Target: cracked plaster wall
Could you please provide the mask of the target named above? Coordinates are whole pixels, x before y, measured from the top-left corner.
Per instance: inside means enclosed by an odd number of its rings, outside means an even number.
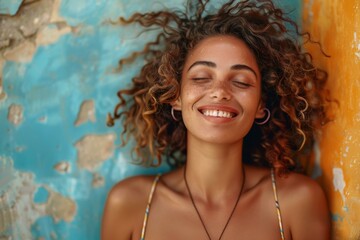
[[[134,72],[128,71],[121,76],[112,73],[116,67],[119,58],[138,48],[151,38],[152,34],[145,34],[141,40],[137,38],[140,29],[123,29],[106,23],[110,19],[116,20],[119,15],[126,16],[137,10],[161,7],[149,1],[139,6],[139,2],[92,0],[88,1],[52,0],[0,0],[0,239],[99,239],[102,210],[107,193],[116,182],[127,176],[143,173],[148,174],[168,170],[168,166],[163,166],[158,169],[147,169],[129,164],[129,152],[118,148],[119,143],[116,135],[120,131],[119,127],[110,129],[106,127],[106,114],[111,111],[116,102],[116,90],[127,83]],[[175,6],[182,2],[173,0],[165,5]]]
[[[328,196],[332,218],[333,228],[333,239],[338,240],[346,239],[353,240],[360,239],[360,182],[359,178],[360,172],[360,49],[360,1],[356,0],[343,1],[337,0],[305,0],[303,7],[303,16],[304,28],[313,34],[314,38],[320,41],[324,49],[331,57],[329,58],[322,57],[320,52],[313,47],[308,46],[318,64],[329,73],[329,88],[333,95],[339,101],[339,107],[334,108],[334,120],[325,126],[322,138],[319,144],[319,153],[317,157],[322,174],[318,178],[324,187]]]

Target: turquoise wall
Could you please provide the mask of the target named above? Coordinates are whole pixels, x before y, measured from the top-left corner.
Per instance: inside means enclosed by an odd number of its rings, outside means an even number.
[[[14,1],[0,0],[0,176],[0,239],[99,239],[102,211],[106,196],[111,186],[127,176],[139,174],[152,174],[170,170],[166,164],[156,169],[136,166],[129,163],[129,147],[120,149],[118,134],[122,127],[118,125],[112,128],[106,127],[106,114],[112,112],[117,100],[116,93],[118,89],[128,84],[138,68],[132,67],[119,74],[114,72],[119,59],[140,48],[144,43],[153,38],[151,33],[139,35],[139,30],[134,27],[121,27],[109,24],[107,20],[116,20],[118,16],[127,16],[136,11],[146,11],[164,6],[171,7],[183,7],[183,0],[160,1],[146,0],[82,0],[74,1],[66,0]],[[295,19],[299,19],[301,5],[300,0],[292,1],[281,2]]]

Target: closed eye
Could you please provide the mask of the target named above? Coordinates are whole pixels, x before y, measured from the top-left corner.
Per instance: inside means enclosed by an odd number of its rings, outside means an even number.
[[[233,81],[233,83],[236,87],[243,88],[247,88],[252,86],[252,85],[245,82],[237,81]]]
[[[197,78],[192,78],[192,80],[197,81],[205,80],[209,80],[211,78],[207,77],[195,77]]]

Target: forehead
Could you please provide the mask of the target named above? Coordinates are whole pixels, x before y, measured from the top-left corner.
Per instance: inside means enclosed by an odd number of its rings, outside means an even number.
[[[244,64],[249,66],[259,71],[255,55],[253,53],[243,40],[240,39],[233,36],[225,35],[221,35],[215,36],[208,37],[202,40],[189,52],[185,62],[184,70],[195,61],[211,61],[217,64],[215,65],[226,67],[230,65],[239,64]]]

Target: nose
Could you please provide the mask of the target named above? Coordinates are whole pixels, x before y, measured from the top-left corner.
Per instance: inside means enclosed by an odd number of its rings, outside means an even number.
[[[231,98],[231,92],[228,85],[226,81],[219,80],[215,80],[212,85],[211,92],[210,90],[210,95],[212,99],[221,100],[230,100]]]

